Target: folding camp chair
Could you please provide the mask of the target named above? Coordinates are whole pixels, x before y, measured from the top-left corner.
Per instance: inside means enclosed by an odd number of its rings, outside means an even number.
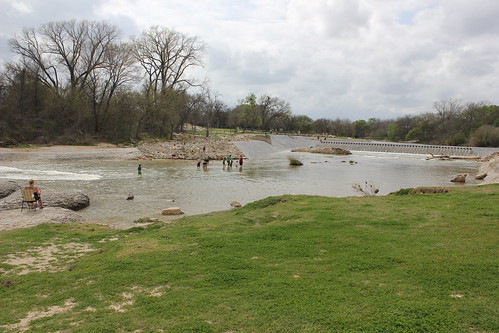
[[[34,197],[34,191],[31,189],[21,189],[22,201],[21,212],[23,209],[24,203],[28,203],[27,204],[28,209],[36,209],[36,204],[35,206],[36,200]]]

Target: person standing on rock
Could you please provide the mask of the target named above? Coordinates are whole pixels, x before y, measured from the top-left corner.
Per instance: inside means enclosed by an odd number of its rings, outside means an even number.
[[[28,189],[33,191],[33,195],[36,202],[38,202],[39,206],[40,209],[44,209],[41,198],[41,193],[40,189],[36,186],[35,187],[35,183],[33,179],[32,179],[30,180],[29,181],[29,186],[25,187],[25,189]]]
[[[138,176],[141,177],[142,175],[142,168],[141,164],[139,164],[137,169],[138,171]]]
[[[232,167],[232,163],[231,156],[230,153],[227,157],[227,165],[228,167]]]

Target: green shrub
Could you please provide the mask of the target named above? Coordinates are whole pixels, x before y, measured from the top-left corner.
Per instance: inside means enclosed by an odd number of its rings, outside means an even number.
[[[470,141],[470,146],[487,147],[499,147],[499,128],[491,125],[483,125],[476,130],[473,134]]]
[[[463,145],[467,142],[467,138],[465,134],[463,132],[459,132],[454,134],[448,139],[447,144],[452,146],[456,146]]]

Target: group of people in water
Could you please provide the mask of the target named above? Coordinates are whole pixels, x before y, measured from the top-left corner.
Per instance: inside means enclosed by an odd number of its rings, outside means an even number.
[[[226,166],[230,169],[233,165],[234,161],[231,154],[230,153],[227,157],[223,157],[222,160],[223,167],[225,170]],[[202,161],[200,160],[202,159],[198,158],[197,163],[197,169],[201,169],[201,162],[203,166],[203,170],[207,170],[210,159],[208,156],[205,156]],[[240,155],[238,160],[236,160],[236,167],[238,163],[240,169],[241,169],[244,162],[244,160],[243,155]]]
[[[208,169],[208,165],[210,161],[210,157],[206,155],[203,159],[199,158],[198,158],[196,163],[197,169],[201,169],[201,164],[202,166],[204,171]],[[232,168],[234,161],[231,154],[230,153],[227,157],[223,157],[222,160],[223,168]],[[241,171],[244,161],[243,155],[240,155],[238,160],[237,158],[236,162],[236,166],[238,166]],[[137,169],[137,173],[140,178],[142,175],[142,170],[143,168],[141,164],[139,164]]]

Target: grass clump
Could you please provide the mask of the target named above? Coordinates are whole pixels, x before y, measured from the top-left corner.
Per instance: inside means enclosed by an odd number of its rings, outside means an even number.
[[[304,164],[299,160],[298,159],[298,158],[292,155],[289,155],[288,158],[289,161],[289,165],[294,166],[301,166]]]
[[[141,224],[142,223],[151,223],[158,222],[158,219],[154,218],[154,219],[149,218],[151,217],[144,217],[133,221],[135,223]]]
[[[454,188],[445,195],[425,196],[374,196],[339,198],[312,196],[287,196],[267,198],[238,209],[183,218],[172,224],[159,223],[129,230],[111,230],[101,226],[82,224],[47,224],[0,234],[1,281],[0,330],[7,332],[27,331],[38,332],[127,332],[131,331],[200,332],[495,332],[499,329],[496,280],[499,267],[497,233],[499,185]],[[43,267],[30,264],[29,257],[46,257],[49,249],[52,257]]]
[[[402,188],[395,192],[390,193],[390,195],[406,195],[410,194],[410,192],[414,189],[412,188]]]

